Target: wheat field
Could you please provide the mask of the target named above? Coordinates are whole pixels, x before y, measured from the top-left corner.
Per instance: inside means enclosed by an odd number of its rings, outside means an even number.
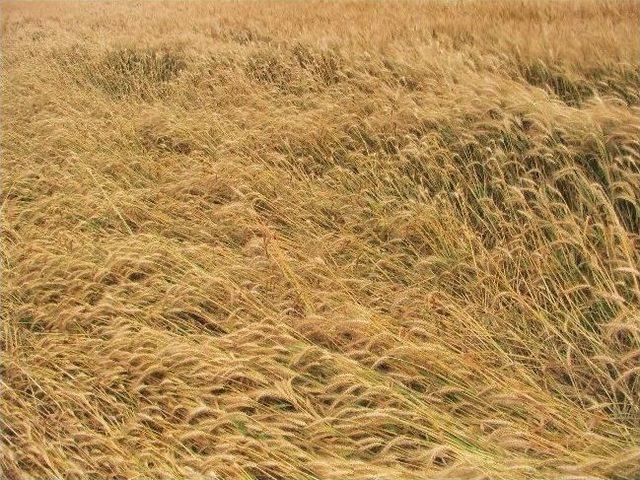
[[[640,2],[623,0],[438,1],[390,2],[334,1],[107,2],[2,2],[2,349],[0,423],[2,477],[8,479],[191,479],[196,480],[639,479],[640,468]]]

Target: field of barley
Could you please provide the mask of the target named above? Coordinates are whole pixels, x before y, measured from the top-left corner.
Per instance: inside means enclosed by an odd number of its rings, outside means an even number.
[[[209,2],[2,2],[2,247],[0,476],[9,480],[95,479],[196,480],[599,480],[640,479],[640,1],[632,0],[235,1]]]

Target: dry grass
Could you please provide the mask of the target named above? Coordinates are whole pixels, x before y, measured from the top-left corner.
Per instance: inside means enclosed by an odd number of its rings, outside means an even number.
[[[324,3],[3,3],[2,161],[3,169],[1,461],[5,478],[222,479],[473,479],[640,478],[640,155],[639,2],[625,0],[496,2]]]

